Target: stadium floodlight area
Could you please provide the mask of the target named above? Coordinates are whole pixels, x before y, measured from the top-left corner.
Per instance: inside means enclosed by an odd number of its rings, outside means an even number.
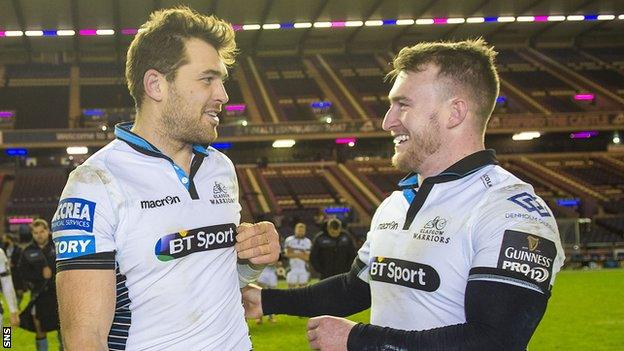
[[[294,146],[296,142],[296,141],[292,139],[281,139],[279,140],[275,140],[272,145],[273,148],[289,148]]]
[[[477,17],[456,17],[448,18],[444,17],[411,19],[407,18],[395,19],[368,19],[343,21],[303,22],[292,22],[257,24],[232,24],[233,29],[246,31],[261,30],[279,30],[317,28],[338,28],[359,27],[363,26],[372,27],[418,25],[477,24],[518,22],[523,23],[533,23],[567,21],[573,22],[594,21],[605,21],[624,20],[624,14],[617,15],[613,14],[554,14],[552,15],[528,15],[510,16],[512,15]],[[38,30],[33,29],[24,31],[12,30],[0,30],[0,37],[39,36],[43,37],[72,36],[76,35],[76,31],[67,29],[54,29]],[[110,36],[116,33],[114,29],[80,29],[77,33],[81,36]],[[140,30],[136,28],[125,28],[120,30],[122,35],[136,35]]]
[[[535,139],[540,137],[541,136],[540,132],[534,131],[528,131],[530,132],[525,132],[517,133],[512,136],[513,141],[523,141]]]

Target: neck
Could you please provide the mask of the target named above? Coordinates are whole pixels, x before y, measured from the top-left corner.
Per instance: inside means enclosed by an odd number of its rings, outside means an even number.
[[[462,159],[472,154],[485,149],[485,147],[482,139],[471,143],[451,141],[448,143],[449,147],[441,148],[435,153],[429,156],[421,165],[417,171],[419,175],[418,181],[420,186],[425,178],[436,176]]]
[[[45,242],[40,244],[41,243],[37,243],[38,247],[41,248],[45,247],[48,243],[48,241]]]
[[[131,131],[144,139],[159,149],[162,153],[170,158],[188,174],[190,171],[190,164],[192,157],[192,145],[179,141],[173,139],[168,135],[158,119],[153,117],[158,115],[155,110],[150,113],[149,108],[142,108],[138,113],[134,124]]]

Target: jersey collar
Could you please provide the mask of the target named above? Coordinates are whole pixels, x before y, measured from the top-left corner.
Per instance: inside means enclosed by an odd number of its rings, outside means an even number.
[[[495,151],[491,149],[476,152],[460,160],[439,174],[435,176],[425,178],[419,187],[417,174],[412,173],[402,180],[399,184],[409,205],[403,230],[408,230],[416,216],[424,204],[428,196],[435,184],[457,180],[472,174],[485,166],[498,164],[495,155]]]
[[[123,122],[115,125],[115,136],[119,139],[129,144],[138,151],[151,156],[169,158],[165,155],[156,147],[143,138],[131,131],[134,122]],[[193,153],[202,154],[205,156],[209,156],[209,147],[196,144],[192,145]]]
[[[441,183],[458,179],[467,176],[488,165],[498,165],[494,149],[486,149],[474,153],[465,157],[449,167],[438,175],[426,178],[425,180],[432,183]],[[402,189],[418,187],[418,174],[414,172],[411,172],[398,183],[399,188]]]

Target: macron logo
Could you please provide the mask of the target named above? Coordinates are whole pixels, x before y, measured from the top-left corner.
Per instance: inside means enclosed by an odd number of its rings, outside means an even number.
[[[157,200],[153,200],[141,201],[141,208],[144,209],[148,209],[160,207],[170,205],[172,205],[180,202],[180,198],[177,196],[167,196],[167,197]]]

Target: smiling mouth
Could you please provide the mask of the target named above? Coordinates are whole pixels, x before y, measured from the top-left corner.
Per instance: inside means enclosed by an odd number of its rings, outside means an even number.
[[[410,139],[409,135],[405,134],[395,135],[393,141],[395,145],[396,146],[400,145],[406,142]]]
[[[206,111],[205,110],[204,115],[208,116],[208,118],[210,118],[214,124],[218,125],[220,120],[218,114],[220,112],[216,111]]]

